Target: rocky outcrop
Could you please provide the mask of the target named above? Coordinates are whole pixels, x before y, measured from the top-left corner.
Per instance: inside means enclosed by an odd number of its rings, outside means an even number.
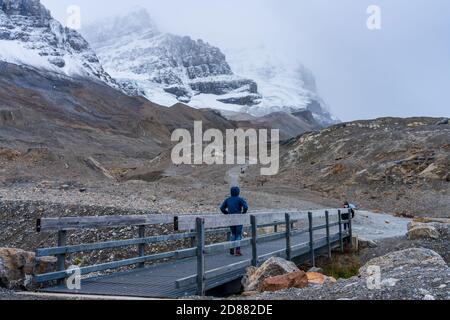
[[[34,275],[55,271],[56,263],[56,258],[52,257],[42,257],[36,258],[35,253],[13,248],[0,248],[0,286],[9,289],[29,289],[34,287],[33,278]]]
[[[273,257],[268,260],[259,268],[251,267],[247,269],[247,272],[243,279],[242,283],[245,291],[260,291],[263,285],[264,281],[268,278],[285,275],[291,273],[300,271],[294,263],[285,260],[277,257]]]
[[[390,253],[384,256],[373,259],[360,269],[360,276],[347,279],[341,279],[334,283],[330,283],[319,286],[312,286],[302,289],[291,289],[273,293],[262,293],[252,297],[252,299],[311,300],[323,299],[328,300],[450,300],[450,269],[441,256],[431,250],[414,248]]]

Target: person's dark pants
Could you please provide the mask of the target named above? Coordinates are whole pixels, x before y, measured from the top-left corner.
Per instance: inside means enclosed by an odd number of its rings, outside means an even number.
[[[342,220],[347,221],[350,219],[350,216],[347,212],[346,214],[342,214]],[[345,222],[344,225],[344,231],[345,231],[350,228],[350,224],[347,222]]]
[[[231,233],[230,240],[231,242],[238,241],[242,240],[243,228],[243,226],[232,226],[234,227],[230,227]],[[241,248],[236,248],[236,253],[240,253]],[[233,250],[232,248],[230,251],[230,254],[234,254],[235,252],[234,248]]]

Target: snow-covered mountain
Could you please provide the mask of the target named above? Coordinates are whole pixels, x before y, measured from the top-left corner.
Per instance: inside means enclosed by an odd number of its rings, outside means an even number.
[[[53,19],[49,11],[37,0],[0,0],[0,61],[23,65],[72,77],[88,77],[103,81],[112,86],[118,88],[117,84],[104,70],[98,58],[85,39],[76,31],[62,26],[57,20]]]
[[[330,112],[322,99],[317,92],[316,82],[313,73],[300,62],[293,58],[266,46],[258,46],[258,47],[226,51],[227,59],[231,67],[236,74],[253,79],[258,85],[258,90],[262,97],[259,104],[245,107],[243,111],[258,116],[262,116],[276,112],[284,112],[293,113],[305,109],[311,111],[314,117],[320,124],[327,125],[339,121]]]
[[[238,110],[245,105],[253,105],[259,102],[260,96],[257,91],[257,84],[252,80],[237,76],[233,73],[221,50],[201,40],[194,41],[189,37],[184,37],[160,32],[146,11],[142,9],[137,9],[126,15],[105,20],[90,26],[82,31],[98,54],[103,65],[108,72],[124,86],[132,88],[138,87],[143,95],[153,102],[164,105],[172,105],[181,101],[195,107],[210,107],[214,108]]]
[[[316,92],[314,75],[299,63],[289,63],[272,54],[269,50],[258,48],[251,50],[231,51],[225,56],[220,49],[200,40],[195,41],[190,38],[161,32],[144,9],[138,8],[127,14],[99,22],[81,31],[96,51],[106,71],[124,87],[139,91],[141,95],[156,103],[168,106],[173,105],[180,101],[196,108],[213,108],[233,112],[245,112],[258,116],[266,115],[273,112],[294,112],[309,109],[320,124],[327,125],[337,121],[328,111],[326,105]]]
[[[87,77],[102,81],[131,95],[141,95],[160,105],[171,106],[181,101],[194,108],[212,108],[230,112],[247,113],[258,116],[281,111],[293,112],[308,109],[320,124],[327,125],[335,121],[316,92],[314,76],[300,64],[290,64],[275,57],[271,51],[262,49],[227,52],[228,60],[221,50],[203,41],[161,32],[145,10],[137,9],[123,16],[109,19],[82,30],[89,42],[78,32],[62,26],[38,0],[0,0],[0,61],[28,66],[72,77]]]

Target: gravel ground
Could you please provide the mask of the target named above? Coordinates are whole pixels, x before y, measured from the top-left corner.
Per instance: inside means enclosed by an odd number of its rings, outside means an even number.
[[[407,230],[407,225],[413,220],[411,219],[397,217],[384,213],[375,213],[367,211],[358,211],[353,222],[353,233],[365,239],[372,240],[377,240],[401,236],[405,235]]]

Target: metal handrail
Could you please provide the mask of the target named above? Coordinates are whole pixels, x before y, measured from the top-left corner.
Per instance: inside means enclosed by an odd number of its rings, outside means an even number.
[[[212,254],[243,246],[252,245],[252,259],[249,264],[256,266],[267,257],[257,255],[257,244],[286,237],[288,245],[290,237],[304,233],[312,234],[318,230],[328,229],[334,226],[340,226],[339,239],[342,247],[343,235],[342,226],[345,222],[351,224],[351,220],[341,220],[342,213],[338,210],[339,222],[335,223],[330,223],[328,218],[326,225],[313,226],[311,221],[309,230],[291,230],[294,224],[301,220],[290,220],[291,214],[295,215],[299,212],[287,213],[285,222],[278,221],[271,223],[257,224],[257,218],[264,218],[264,214],[251,215],[251,226],[246,230],[251,229],[252,237],[236,241],[231,241],[205,245],[205,235],[226,232],[228,228],[214,228],[205,230],[203,217],[198,218],[195,232],[180,233],[148,237],[144,237],[145,225],[139,225],[139,238],[77,245],[66,245],[67,230],[63,229],[58,231],[58,244],[56,247],[36,249],[36,257],[53,255],[58,258],[57,271],[35,276],[35,281],[39,283],[57,280],[61,281],[70,276],[73,271],[65,269],[65,261],[68,254],[117,248],[137,245],[139,249],[139,256],[134,258],[82,267],[80,271],[81,275],[135,265],[143,268],[146,262],[168,259],[180,259],[197,257],[198,270],[197,275],[191,276],[188,281],[177,281],[177,286],[183,283],[192,283],[192,278],[196,278],[199,294],[203,294],[207,287],[205,283],[206,279],[212,279],[213,275],[221,270],[225,273],[230,271],[229,266],[216,269],[215,273],[205,272],[204,265],[205,255]],[[195,247],[184,249],[150,255],[144,255],[145,245],[169,241],[179,241],[185,239],[195,239],[197,243]],[[263,236],[258,236],[258,228],[274,227],[274,232]],[[296,246],[287,245],[287,249],[272,253],[272,256],[285,251],[285,255],[289,258]],[[66,220],[47,220],[46,223],[53,228],[58,223],[69,221],[73,227],[73,218]],[[105,221],[100,216],[83,223],[100,223],[101,227],[105,227]],[[278,232],[277,227],[281,225],[286,225],[286,232]],[[139,221],[137,216],[132,216],[133,222]],[[314,257],[314,241],[312,241],[312,253]],[[147,221],[156,217],[146,216]],[[198,228],[203,221],[203,228]],[[309,216],[314,215],[310,211]],[[271,211],[270,215],[276,214]],[[351,235],[351,228],[349,234]]]

